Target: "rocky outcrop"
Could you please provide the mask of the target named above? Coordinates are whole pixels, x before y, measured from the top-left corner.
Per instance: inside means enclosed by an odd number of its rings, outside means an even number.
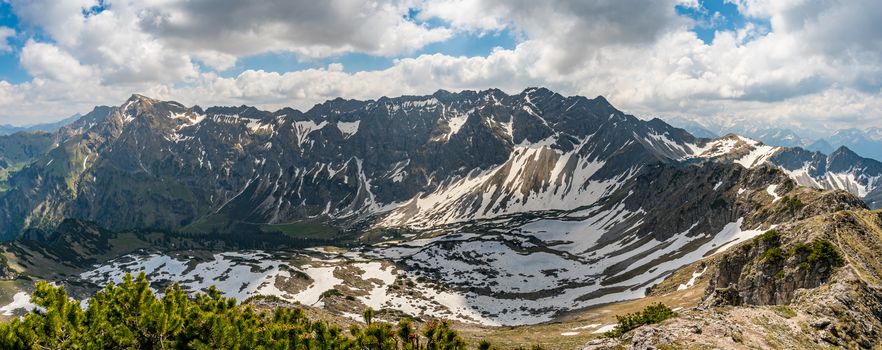
[[[7,258],[4,256],[0,255],[0,280],[10,280],[14,279],[18,277],[18,272],[12,269],[9,265]]]
[[[798,289],[815,288],[823,284],[829,279],[835,268],[842,264],[842,259],[835,255],[819,256],[827,253],[829,249],[834,249],[829,241],[817,239],[808,243],[801,242],[784,244],[778,230],[770,230],[749,244],[742,245],[728,252],[720,260],[714,276],[710,280],[708,291],[710,306],[747,304],[752,305],[766,305],[789,304]]]
[[[709,277],[704,300],[696,309],[680,311],[680,316],[658,325],[642,327],[616,340],[599,340],[587,345],[592,349],[630,348],[639,349],[686,345],[716,348],[875,348],[882,339],[882,263],[878,258],[878,252],[882,251],[882,211],[872,211],[855,201],[855,196],[842,192],[822,192],[801,188],[780,192],[782,198],[757,210],[765,213],[754,218],[784,220],[784,212],[776,212],[776,206],[788,195],[804,204],[797,210],[788,211],[794,221],[780,223],[773,229],[751,240],[672,274],[678,280],[689,274],[700,264],[707,264]],[[653,296],[664,297],[656,291]]]
[[[789,304],[798,290],[816,288],[827,282],[836,268],[845,264],[848,256],[840,243],[843,235],[849,236],[857,227],[844,228],[850,216],[843,209],[855,210],[859,213],[867,212],[864,205],[852,195],[841,191],[816,192],[805,189],[791,192],[781,199],[782,203],[770,210],[764,209],[759,212],[771,212],[765,218],[786,223],[761,235],[748,244],[743,244],[728,251],[719,257],[707,292],[708,296],[719,294],[716,289],[731,289],[737,292],[741,301],[749,305]],[[781,215],[788,215],[793,218],[791,223],[781,219]],[[855,261],[865,261],[869,256],[861,256]]]
[[[706,310],[690,310],[681,312],[680,316],[657,325],[649,325],[638,328],[618,339],[599,339],[588,343],[583,349],[600,350],[626,349],[633,350],[662,349],[830,349],[830,344],[803,329],[809,329],[807,315],[788,308],[758,307],[751,308],[741,307],[739,308],[714,308]]]
[[[832,282],[817,289],[799,291],[796,295],[793,302],[795,307],[806,312],[811,318],[807,332],[826,343],[835,346],[851,348],[872,348],[878,345],[882,337],[882,288],[878,285],[872,285],[861,279],[854,269],[841,269],[834,278]]]

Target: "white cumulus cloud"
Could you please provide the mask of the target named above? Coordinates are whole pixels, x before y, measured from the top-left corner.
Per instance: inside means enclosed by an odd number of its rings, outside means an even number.
[[[603,95],[622,109],[641,116],[687,116],[695,119],[734,118],[836,127],[882,125],[880,94],[882,88],[882,9],[872,0],[797,1],[732,0],[750,21],[742,29],[717,32],[712,43],[703,42],[689,29],[697,23],[676,14],[675,5],[700,7],[694,0],[508,1],[495,0],[271,1],[252,3],[235,1],[113,0],[103,12],[83,14],[97,1],[12,0],[13,8],[22,21],[42,30],[52,42],[27,41],[21,53],[21,64],[35,79],[23,84],[0,84],[0,118],[56,118],[83,111],[93,104],[118,104],[133,91],[200,105],[245,103],[271,109],[287,106],[304,109],[335,96],[367,99],[404,94],[427,94],[439,90],[500,88],[513,93],[529,86],[546,86],[565,94]],[[395,58],[390,68],[347,73],[337,64],[322,68],[273,73],[254,66],[231,78],[219,72],[246,56],[271,52],[289,52],[304,60],[354,53]],[[471,57],[437,53],[411,56],[414,51],[459,35],[495,35],[504,30],[517,38],[517,46]],[[56,115],[42,115],[51,109]]]
[[[12,47],[8,40],[16,35],[16,31],[13,29],[8,27],[4,27],[0,26],[0,53],[12,51]]]

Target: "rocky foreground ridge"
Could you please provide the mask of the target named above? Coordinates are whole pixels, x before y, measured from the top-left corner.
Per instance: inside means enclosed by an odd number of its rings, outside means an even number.
[[[680,311],[679,316],[655,325],[642,326],[617,339],[601,339],[590,342],[587,349],[714,348],[730,348],[734,349],[765,348],[774,349],[877,348],[882,338],[882,265],[878,257],[882,249],[882,211],[854,207],[857,199],[846,193],[820,193],[800,188],[797,198],[802,211],[812,203],[827,210],[803,212],[802,218],[776,227],[717,256],[705,259],[674,273],[672,277],[655,288],[654,295],[670,293],[676,282],[698,270],[705,272],[697,284],[706,289],[704,300],[696,308]]]

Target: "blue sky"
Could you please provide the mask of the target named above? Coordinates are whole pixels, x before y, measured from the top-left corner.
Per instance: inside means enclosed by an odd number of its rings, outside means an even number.
[[[30,79],[26,71],[20,66],[17,51],[23,46],[23,39],[16,37],[11,38],[6,38],[7,42],[13,49],[13,51],[0,52],[0,80],[5,80],[14,83],[19,83]],[[17,18],[13,12],[10,4],[2,2],[0,2],[0,27],[4,27],[13,28],[17,30],[22,30],[19,26]]]
[[[379,70],[391,67],[397,57],[379,56],[360,53],[354,53],[317,59],[303,59],[289,52],[270,53],[247,56],[237,61],[235,67],[221,71],[221,76],[232,77],[236,76],[248,69],[258,69],[276,72],[284,72],[315,68],[321,68],[333,63],[339,63],[343,65],[344,71],[352,73],[360,71]],[[516,44],[515,38],[507,29],[499,32],[481,34],[475,33],[462,33],[442,42],[433,43],[402,57],[416,57],[423,54],[441,53],[453,56],[488,56],[494,48],[513,49]]]
[[[429,94],[435,91],[498,88],[513,94],[531,86],[545,86],[566,95],[604,96],[619,108],[642,117],[671,116],[731,123],[748,121],[828,128],[882,126],[882,14],[876,0],[824,1],[780,0],[556,0],[534,1],[480,0],[264,0],[257,3],[229,1],[220,6],[214,0],[0,0],[0,123],[27,124],[58,120],[76,113],[88,112],[94,105],[118,105],[133,93],[205,106],[247,104],[270,110],[286,107],[304,109],[336,97],[367,99],[406,94]]]
[[[238,59],[234,67],[218,71],[222,76],[233,77],[248,69],[283,72],[325,67],[333,63],[341,63],[345,72],[353,72],[384,69],[392,66],[395,59],[405,57],[416,57],[423,54],[441,53],[454,56],[486,56],[495,48],[513,49],[517,42],[510,30],[505,29],[497,31],[484,33],[467,32],[456,35],[445,41],[433,43],[408,53],[394,57],[361,53],[350,53],[320,58],[305,58],[291,52],[272,52],[246,56]],[[14,50],[0,53],[0,80],[16,83],[26,82],[32,78],[19,62],[19,52],[29,37],[52,42],[51,37],[48,37],[37,28],[29,28],[21,25],[11,5],[5,2],[0,2],[0,27],[14,28],[19,34],[6,40]],[[414,21],[434,28],[445,25],[443,21],[435,19],[426,21],[419,21],[414,18],[417,12],[413,10],[410,15]],[[102,6],[96,6],[83,11],[84,15],[89,15],[106,10],[102,2]]]
[[[691,27],[691,31],[695,32],[702,41],[708,44],[713,42],[714,36],[717,31],[734,31],[745,27],[750,22],[768,29],[770,26],[768,20],[752,18],[746,18],[739,10],[737,5],[731,2],[723,0],[700,0],[698,8],[680,5],[676,6],[677,13],[683,16],[696,20],[698,24]]]

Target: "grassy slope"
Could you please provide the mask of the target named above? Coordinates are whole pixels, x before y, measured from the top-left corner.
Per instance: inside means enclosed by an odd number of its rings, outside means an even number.
[[[4,245],[5,251],[4,255],[12,268],[24,272],[28,275],[50,280],[77,274],[83,271],[85,267],[72,265],[41,253],[26,245],[13,243]],[[88,255],[96,261],[105,261],[145,248],[153,247],[154,245],[139,238],[134,233],[120,233],[109,239],[109,250],[96,254]]]
[[[692,288],[660,296],[652,296],[641,299],[608,304],[574,312],[560,321],[536,325],[512,327],[477,327],[466,325],[457,325],[465,338],[474,344],[481,339],[486,339],[503,348],[512,348],[524,345],[539,345],[546,349],[578,349],[591,339],[602,337],[602,334],[591,333],[597,328],[576,329],[580,327],[598,324],[602,326],[616,323],[616,315],[622,315],[639,311],[652,304],[661,302],[672,308],[688,309],[697,305],[703,295],[705,285],[697,285]],[[579,334],[566,336],[561,334],[569,332],[576,332]]]
[[[261,231],[268,233],[278,232],[289,236],[293,238],[313,238],[324,239],[336,237],[339,233],[339,230],[327,224],[318,222],[294,222],[296,223],[276,224],[266,224],[260,225]]]
[[[0,168],[0,192],[5,192],[9,190],[8,180],[11,175],[21,170],[25,167],[31,163],[29,162],[17,162],[19,163],[14,163],[5,168]]]

